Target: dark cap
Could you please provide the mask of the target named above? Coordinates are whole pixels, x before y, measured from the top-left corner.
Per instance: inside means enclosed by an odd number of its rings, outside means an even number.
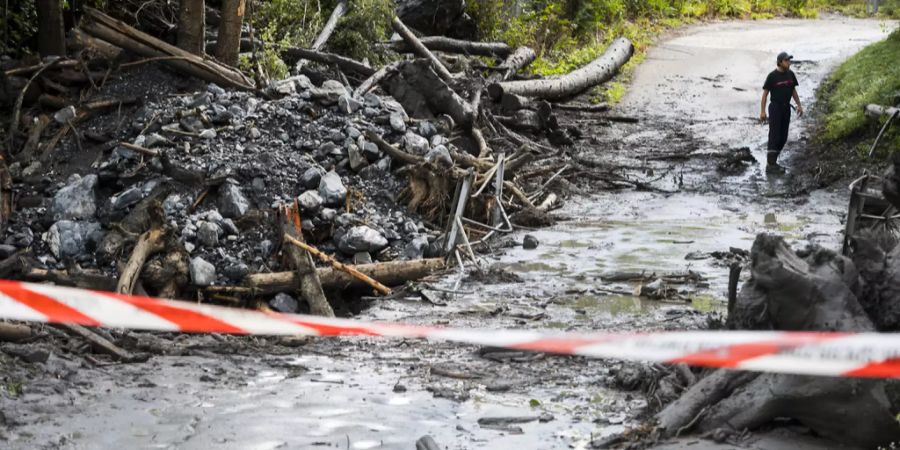
[[[792,60],[793,56],[789,54],[786,52],[782,52],[778,54],[777,59],[777,63],[781,63],[784,60]]]

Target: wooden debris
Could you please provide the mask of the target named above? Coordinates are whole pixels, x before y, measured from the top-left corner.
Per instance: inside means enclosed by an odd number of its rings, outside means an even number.
[[[360,265],[354,266],[358,271],[386,286],[397,286],[409,281],[422,278],[445,267],[444,258],[433,258],[410,261],[394,261]],[[275,272],[248,275],[244,280],[243,285],[261,295],[271,294],[287,291],[294,289],[299,281],[296,272]],[[322,286],[331,289],[342,289],[364,287],[368,285],[342,271],[331,268],[317,268],[316,271]]]
[[[0,322],[0,341],[7,342],[14,342],[24,340],[32,336],[32,330],[28,325],[5,322]]]
[[[60,324],[55,326],[63,329],[73,335],[85,339],[95,351],[111,356],[124,362],[137,362],[141,359],[147,360],[144,358],[139,358],[85,327],[75,324]]]
[[[292,287],[298,288],[302,297],[309,305],[311,314],[327,317],[334,317],[334,311],[325,296],[314,264],[310,254],[295,246],[287,246],[284,250],[294,267],[297,281]],[[282,211],[281,224],[282,234],[302,242],[303,238],[300,229],[299,206],[295,204],[292,208],[285,207]]]
[[[500,42],[476,42],[450,38],[443,36],[427,36],[418,39],[422,45],[430,50],[448,53],[457,53],[476,56],[491,56],[501,58],[505,58],[511,55],[513,51],[506,43]],[[389,43],[390,48],[399,53],[415,53],[413,46],[408,42],[404,40],[394,41]]]
[[[122,294],[131,294],[134,290],[136,284],[140,275],[144,264],[149,257],[162,250],[164,246],[165,230],[161,227],[155,227],[141,235],[137,242],[127,264],[121,273],[115,292]]]
[[[411,46],[414,53],[419,56],[428,60],[435,71],[444,82],[450,82],[453,78],[451,73],[447,69],[423,43],[405,26],[399,18],[395,16],[392,21],[392,26],[397,33],[402,37],[407,44]]]
[[[391,289],[387,287],[358,270],[352,265],[346,265],[336,260],[332,257],[307,244],[296,239],[288,235],[284,235],[284,239],[289,243],[302,249],[317,257],[323,261],[330,264],[334,269],[342,271],[369,285],[382,294],[387,295],[391,295]]]

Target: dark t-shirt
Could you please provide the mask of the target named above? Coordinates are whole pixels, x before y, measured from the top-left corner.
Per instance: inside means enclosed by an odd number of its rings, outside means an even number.
[[[793,72],[789,70],[782,72],[776,69],[771,72],[766,79],[763,88],[770,91],[771,101],[775,103],[789,104],[793,90],[798,84],[797,78]]]

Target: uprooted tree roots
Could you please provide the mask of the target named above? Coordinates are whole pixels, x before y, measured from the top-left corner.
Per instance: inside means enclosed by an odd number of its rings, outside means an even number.
[[[854,251],[850,258],[819,248],[794,253],[779,236],[759,235],[752,248],[751,279],[743,287],[729,311],[727,326],[737,329],[762,329],[804,331],[897,331],[897,309],[884,307],[885,303],[896,304],[896,296],[890,296],[900,281],[900,245],[885,249],[877,239],[859,236],[855,240]],[[836,441],[873,448],[900,439],[900,429],[895,418],[900,402],[895,381],[738,372],[721,369],[715,371],[695,384],[657,415],[659,430],[663,436],[674,436],[692,430],[703,433],[736,434],[769,423],[778,418],[793,418],[818,434]]]

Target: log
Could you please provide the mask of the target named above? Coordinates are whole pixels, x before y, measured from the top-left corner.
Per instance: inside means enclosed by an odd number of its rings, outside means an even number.
[[[324,262],[329,263],[333,268],[344,272],[352,276],[362,282],[370,286],[377,291],[385,295],[391,295],[391,289],[387,287],[356,269],[353,265],[346,265],[336,260],[332,257],[305,243],[299,241],[285,234],[284,238],[287,242],[304,250],[317,257]]]
[[[318,51],[322,49],[336,28],[339,21],[346,13],[348,9],[346,0],[340,0],[333,10],[322,30],[316,38],[311,46],[311,50]]]
[[[129,352],[119,347],[100,335],[80,325],[74,324],[59,324],[55,327],[61,328],[73,335],[85,339],[91,346],[94,350],[100,353],[106,354],[124,362],[136,361],[138,359]]]
[[[111,292],[115,291],[117,284],[117,280],[111,277],[98,272],[62,270],[32,268],[25,271],[22,278],[27,281],[44,282],[48,282],[60,285]]]
[[[416,60],[403,65],[401,69],[401,73],[405,82],[418,92],[422,93],[427,104],[436,113],[447,113],[457,125],[467,129],[474,123],[476,112],[469,103],[462,98],[441,79],[432,69],[426,61]]]
[[[291,61],[298,59],[305,59],[325,64],[335,65],[342,70],[359,74],[363,76],[369,77],[377,73],[375,69],[361,62],[336,54],[311,50],[297,47],[287,47],[282,50],[282,56]]]
[[[541,131],[545,128],[545,121],[540,116],[538,112],[526,109],[522,109],[515,112],[514,116],[495,116],[495,119],[502,124],[508,127],[522,131],[526,131],[534,133]]]
[[[590,112],[603,112],[607,111],[611,108],[608,103],[603,102],[596,104],[565,103],[556,103],[552,104],[553,109],[569,111]]]
[[[522,46],[517,48],[512,54],[507,57],[499,67],[503,70],[500,75],[500,81],[505,81],[513,74],[527,66],[536,59],[536,53],[529,47]]]
[[[444,268],[445,264],[443,258],[428,259],[408,261],[396,261],[359,265],[355,266],[358,271],[387,286],[397,286],[409,281],[419,279]],[[275,272],[248,275],[243,283],[246,287],[255,289],[262,295],[278,293],[290,290],[297,285],[297,274],[293,272]],[[333,268],[317,268],[316,271],[323,287],[331,289],[342,289],[366,287],[367,285],[356,278]]]
[[[365,133],[367,139],[375,143],[379,148],[383,152],[397,161],[406,164],[419,164],[424,162],[424,158],[410,154],[399,149],[389,143],[372,130],[367,130]]]
[[[513,112],[527,108],[533,103],[529,98],[515,94],[505,93],[501,97],[500,102],[501,108],[506,111]]]
[[[90,56],[111,61],[119,60],[123,53],[122,49],[103,40],[92,37],[79,28],[74,28],[70,31],[69,40],[69,45],[73,50],[86,51]]]
[[[299,289],[301,296],[309,305],[311,314],[327,317],[335,317],[334,311],[325,296],[311,255],[295,246],[288,246],[283,250],[295,268],[296,283],[291,286]],[[295,204],[292,208],[282,208],[281,227],[282,235],[287,236],[299,241],[304,242],[300,229],[299,205]]]
[[[617,38],[607,49],[603,54],[590,63],[563,76],[547,79],[516,81],[506,81],[490,84],[487,90],[493,99],[498,100],[506,93],[546,99],[560,99],[573,96],[612,78],[621,66],[629,60],[633,53],[634,49],[630,41],[626,38]]]
[[[149,257],[163,249],[164,245],[165,229],[158,227],[150,230],[142,234],[138,240],[126,265],[121,274],[116,288],[116,292],[122,294],[132,294],[141,273],[144,264]]]
[[[27,325],[4,322],[0,322],[0,341],[9,342],[14,342],[23,340],[32,336],[32,329]]]
[[[874,104],[868,104],[864,106],[864,113],[867,117],[875,119],[881,118],[882,116],[886,116],[890,117],[896,114],[900,114],[900,108],[896,107],[891,107]]]
[[[208,58],[198,56],[166,43],[147,34],[137,30],[92,8],[85,8],[85,13],[80,26],[86,32],[91,35],[132,52],[149,57],[180,57],[176,59],[166,60],[162,62],[179,71],[225,87],[230,87],[243,90],[255,90],[254,82],[238,70],[218,63]]]
[[[401,60],[387,65],[379,69],[373,74],[366,79],[354,90],[353,95],[356,98],[361,98],[382,81],[392,75],[397,73],[402,62]]]
[[[451,82],[452,76],[446,68],[435,56],[402,22],[399,18],[395,16],[392,21],[392,26],[397,33],[403,38],[405,42],[412,47],[414,53],[420,57],[427,59],[440,78],[445,82]]]
[[[427,36],[418,39],[428,50],[479,56],[484,56],[502,58],[506,58],[513,53],[508,44],[501,42],[478,42],[455,39],[443,36]],[[390,48],[399,53],[414,53],[414,49],[406,40],[398,40],[389,43]]]

